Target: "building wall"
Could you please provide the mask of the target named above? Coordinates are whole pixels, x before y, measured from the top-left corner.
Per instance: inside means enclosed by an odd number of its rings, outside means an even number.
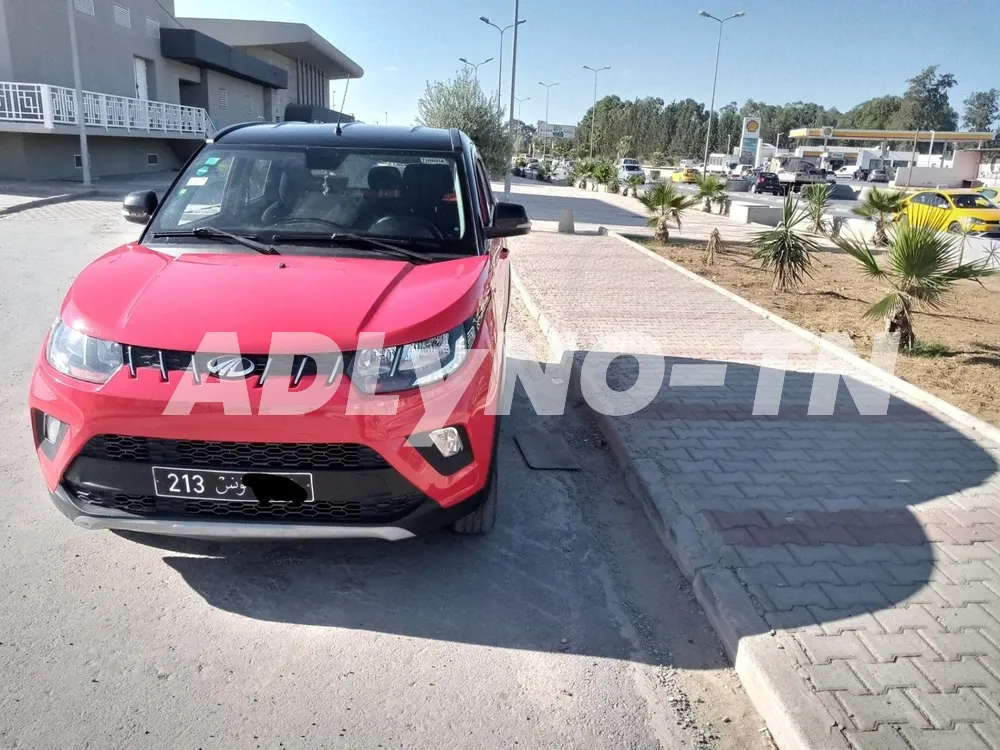
[[[243,51],[268,63],[285,70],[288,74],[288,89],[272,89],[269,111],[263,114],[268,121],[275,122],[283,119],[286,105],[298,103],[297,60],[289,58],[269,48],[261,46],[239,47]]]
[[[167,13],[173,6],[173,2],[150,0],[79,0],[85,4],[92,3],[94,15],[74,9],[74,14],[83,89],[133,97],[136,93],[133,56],[149,60],[149,99],[177,102],[176,68],[161,57],[155,29],[147,29],[147,18],[164,28],[178,26]],[[60,0],[0,0],[3,4],[6,30],[5,41],[0,38],[0,49],[9,48],[10,72],[2,77],[7,80],[48,83],[70,87],[74,85],[69,36],[69,22],[65,3]],[[129,9],[130,29],[115,23],[114,5]]]
[[[0,80],[12,80],[12,70],[9,37],[9,30],[7,20],[6,5],[9,0],[0,0]]]
[[[253,121],[264,115],[264,86],[255,84],[212,71],[205,71],[208,91],[208,113],[218,129],[232,124]],[[227,107],[220,107],[220,89],[227,91]],[[250,104],[250,109],[248,112],[248,99]]]
[[[75,166],[75,156],[80,153],[78,137],[67,135],[6,133],[0,131],[0,152],[5,155],[0,161],[0,179],[55,179],[78,181],[82,179],[82,171]],[[181,164],[168,141],[159,139],[116,137],[89,137],[88,143],[91,159],[91,173],[94,178],[155,172],[181,168]],[[154,165],[147,164],[147,154],[158,154],[159,163]]]

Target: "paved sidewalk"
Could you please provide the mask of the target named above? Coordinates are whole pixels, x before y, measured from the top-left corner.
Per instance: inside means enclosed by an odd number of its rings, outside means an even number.
[[[597,418],[657,530],[695,586],[748,691],[781,748],[925,748],[1000,749],[1000,445],[970,424],[894,391],[884,416],[862,416],[843,383],[829,400],[830,416],[808,415],[813,388],[831,382],[815,373],[848,372],[855,391],[867,383],[866,397],[879,397],[879,377],[679,270],[615,238],[538,232],[511,243],[518,284],[545,328],[575,351],[584,371],[604,357],[609,387],[622,391],[636,382],[639,363],[666,362],[666,377],[629,391],[637,402],[652,400],[635,414]],[[782,382],[776,352],[788,342],[797,346]],[[602,403],[585,379],[583,390],[593,405]],[[753,404],[759,387],[772,394]]]

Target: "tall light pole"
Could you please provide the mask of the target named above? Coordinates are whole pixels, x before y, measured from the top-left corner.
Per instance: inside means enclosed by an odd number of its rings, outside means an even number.
[[[486,16],[479,16],[480,20],[490,26],[496,29],[500,32],[500,43],[499,66],[497,102],[498,111],[501,107],[502,73],[503,67],[503,36],[506,31],[512,28],[514,24],[508,25],[502,28],[496,24],[492,22]],[[516,22],[519,25],[525,23],[525,19],[521,19]]]
[[[73,0],[67,0],[67,5],[72,63],[74,77],[75,95],[75,109],[77,120],[81,153],[81,160],[83,185],[89,187],[91,183],[90,166],[90,158],[87,138],[80,68],[77,43]]]
[[[539,81],[539,85],[540,85],[546,88],[545,124],[549,125],[549,100],[551,87],[559,85],[559,81],[549,84]],[[546,140],[543,140],[543,160],[546,154],[546,148],[547,144]]]
[[[593,158],[594,148],[594,139],[596,128],[596,119],[597,113],[596,109],[597,99],[597,83],[598,73],[610,69],[610,66],[605,66],[601,68],[594,68],[585,64],[583,68],[594,72],[594,101],[592,113],[591,132],[590,158]]]
[[[514,0],[514,12],[513,35],[510,92],[510,110],[509,117],[508,132],[511,137],[511,143],[513,143],[515,94],[518,32],[519,26],[524,20],[519,20],[519,0]],[[509,201],[511,180],[510,173],[510,165],[508,161],[507,169],[505,171],[505,196]],[[501,34],[501,49],[502,47],[502,32]]]
[[[524,122],[521,118],[521,106],[524,101],[530,100],[530,97],[526,97],[522,98],[514,97],[518,105],[518,115],[517,120]]]
[[[720,19],[703,10],[698,15],[715,20],[720,24],[719,29],[719,38],[718,42],[710,110],[710,114],[708,122],[705,147],[703,167],[703,173],[707,175],[709,152],[709,148],[711,135],[712,119],[714,115],[714,102],[716,91],[719,61],[721,50],[722,34],[723,26],[726,21],[744,16],[745,12],[739,12],[723,19]]]
[[[494,59],[492,57],[477,64],[470,62],[466,57],[460,57],[459,60],[468,66],[474,69],[477,82],[478,82],[478,68],[481,66],[486,64]]]

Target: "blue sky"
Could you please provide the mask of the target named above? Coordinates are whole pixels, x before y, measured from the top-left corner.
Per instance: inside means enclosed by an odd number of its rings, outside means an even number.
[[[718,25],[697,15],[702,8],[721,18],[742,10],[747,16],[725,23],[716,105],[753,98],[771,103],[804,100],[845,109],[874,96],[904,91],[905,80],[932,63],[957,76],[958,86],[951,91],[951,104],[961,113],[963,100],[973,91],[1000,87],[999,38],[986,27],[994,22],[1000,3],[988,0],[520,0],[522,24],[518,49],[517,97],[531,97],[521,105],[522,118],[529,123],[544,118],[545,90],[537,81],[560,82],[551,90],[550,121],[575,125],[593,101],[593,75],[581,66],[612,67],[600,75],[598,97],[613,92],[624,98],[652,95],[667,101],[689,97],[709,102]],[[364,78],[351,83],[345,110],[368,122],[412,123],[426,81],[452,77],[463,56],[477,62],[499,54],[499,33],[477,19],[482,14],[504,27],[514,19],[512,0],[175,0],[178,15],[306,22],[365,69]],[[486,89],[496,91],[497,60],[480,68],[480,79]],[[511,31],[505,35],[504,103],[508,101]],[[343,82],[334,85],[339,106]]]

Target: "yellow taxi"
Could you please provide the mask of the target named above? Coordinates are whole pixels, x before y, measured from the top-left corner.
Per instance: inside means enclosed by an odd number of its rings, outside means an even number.
[[[907,219],[916,223],[927,223],[955,233],[966,231],[973,234],[1000,237],[1000,207],[982,192],[967,190],[922,190],[911,195],[905,200],[903,212]]]
[[[685,183],[697,183],[700,173],[698,169],[692,168],[683,168],[672,173],[672,182]]]

